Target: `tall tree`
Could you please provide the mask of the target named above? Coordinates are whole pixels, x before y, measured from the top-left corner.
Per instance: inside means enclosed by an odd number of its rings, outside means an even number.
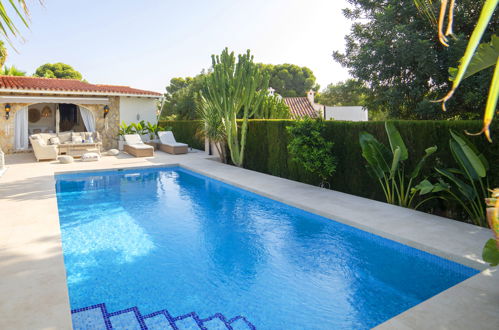
[[[329,84],[323,92],[316,97],[316,101],[321,104],[329,106],[353,106],[364,105],[364,101],[366,89],[362,83],[357,80],[353,79],[348,79],[348,80],[334,84]]]
[[[54,64],[48,63],[43,65],[37,68],[33,76],[38,77],[52,78],[67,79],[71,79],[82,80],[82,76],[80,72],[76,71],[73,67],[67,64],[58,62],[60,63],[52,63]]]
[[[203,80],[206,75],[204,72],[194,77],[189,77],[183,78],[179,77],[170,79],[170,85],[166,86],[165,100],[163,104],[161,115],[163,117],[174,115],[176,115],[178,119],[187,119],[185,120],[197,119],[199,115],[196,111],[197,104],[200,100],[200,92],[203,87]]]
[[[451,85],[448,79],[448,68],[456,66],[463,53],[483,4],[483,0],[463,0],[456,2],[454,25],[454,30],[458,32],[454,39],[449,40],[452,46],[447,48],[437,43],[437,37],[434,27],[427,23],[427,19],[420,14],[412,0],[348,0],[352,7],[344,10],[344,15],[354,21],[351,32],[346,38],[346,49],[344,53],[334,52],[334,59],[349,69],[352,76],[367,83],[366,105],[370,110],[388,112],[391,117],[431,119],[458,116],[462,118],[477,118],[483,110],[486,99],[482,96],[487,94],[487,85],[491,78],[492,70],[485,70],[463,82],[462,87],[449,102],[448,111],[443,113],[438,104],[429,102],[443,96]],[[497,13],[486,33],[485,39],[489,39],[494,27],[499,25]]]
[[[305,96],[308,91],[311,90],[318,91],[320,86],[316,84],[316,78],[311,70],[306,67],[302,67],[292,64],[279,64],[281,65],[263,64],[258,64],[263,73],[268,74],[270,77],[269,86],[275,89],[277,93],[285,97]]]

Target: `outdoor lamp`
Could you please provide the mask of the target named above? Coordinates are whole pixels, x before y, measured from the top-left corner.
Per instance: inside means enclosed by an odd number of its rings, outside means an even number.
[[[8,121],[9,118],[11,109],[11,106],[8,102],[5,106],[5,113],[6,111],[5,117]]]
[[[106,117],[109,112],[110,109],[109,106],[105,105],[103,109],[104,111],[104,118]]]

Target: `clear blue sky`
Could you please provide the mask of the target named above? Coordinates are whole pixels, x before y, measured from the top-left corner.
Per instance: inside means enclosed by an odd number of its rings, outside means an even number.
[[[8,66],[12,64],[31,75],[38,66],[46,63],[63,62],[69,64],[82,73],[89,82],[125,85],[162,92],[172,77],[195,75],[211,64],[211,54],[218,53],[226,46],[239,53],[251,48],[257,62],[277,64],[292,63],[312,69],[322,89],[329,83],[347,79],[348,72],[335,62],[331,55],[333,50],[344,50],[344,35],[349,31],[350,23],[343,16],[341,11],[346,5],[345,0],[254,0],[250,1],[224,0],[187,0],[183,1],[159,0],[94,0],[81,1],[71,0],[45,0],[43,8],[35,0],[27,2],[31,5],[31,30],[22,29],[24,41],[13,41],[18,53],[9,48]]]

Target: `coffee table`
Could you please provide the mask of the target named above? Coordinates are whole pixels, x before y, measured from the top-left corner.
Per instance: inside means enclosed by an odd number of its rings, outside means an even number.
[[[64,155],[69,155],[75,157],[81,157],[84,153],[91,152],[95,152],[100,155],[101,155],[100,150],[100,143],[72,143],[70,144],[60,144],[59,147],[59,154]]]

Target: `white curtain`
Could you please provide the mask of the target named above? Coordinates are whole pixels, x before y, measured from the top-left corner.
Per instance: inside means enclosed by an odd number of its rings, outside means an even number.
[[[82,107],[78,107],[85,126],[87,132],[95,132],[96,130],[95,119],[91,111],[87,109]]]
[[[28,108],[26,107],[17,111],[15,115],[14,131],[15,145],[15,150],[23,150],[28,149],[28,134],[29,136],[28,127]]]

